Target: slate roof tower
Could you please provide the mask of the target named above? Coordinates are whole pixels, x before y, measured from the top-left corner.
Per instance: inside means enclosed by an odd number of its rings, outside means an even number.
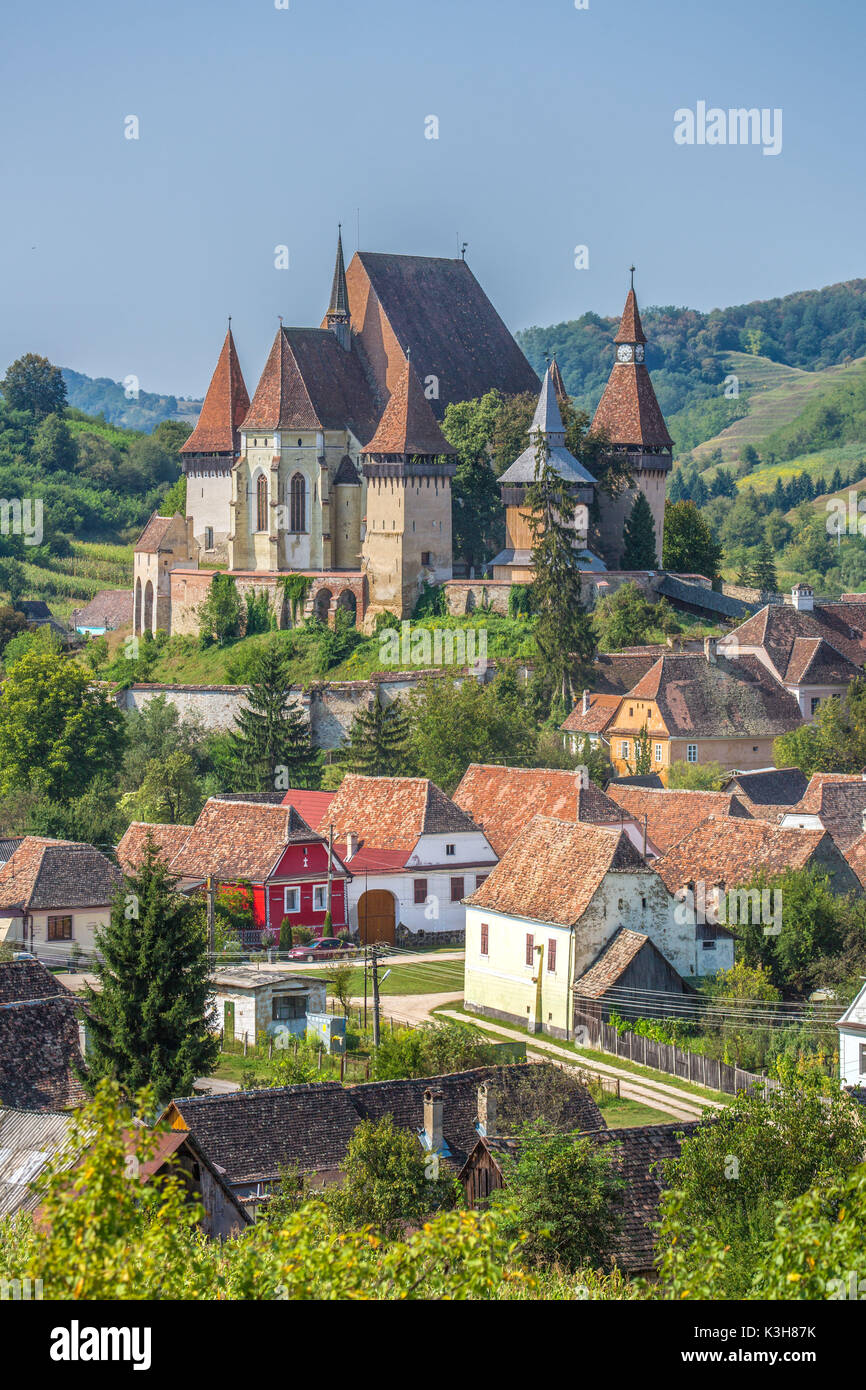
[[[638,490],[644,492],[653,514],[656,533],[656,553],[661,562],[666,482],[672,463],[672,441],[659,406],[645,360],[646,340],[632,282],[614,342],[616,350],[614,365],[592,422],[593,431],[605,430],[613,452],[626,455],[633,480],[632,487],[604,507],[601,522],[601,547],[609,567],[614,568],[620,563],[623,544],[623,528],[629,516]]]

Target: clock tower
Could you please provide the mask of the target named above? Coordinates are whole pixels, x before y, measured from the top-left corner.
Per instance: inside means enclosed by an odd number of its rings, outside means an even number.
[[[600,547],[608,567],[615,570],[621,563],[624,526],[630,515],[638,491],[643,491],[650,505],[655,524],[657,566],[661,568],[665,499],[667,476],[672,466],[672,442],[659,406],[645,361],[646,338],[642,326],[633,283],[634,267],[631,267],[632,282],[615,339],[615,358],[610,377],[594,416],[592,429],[606,431],[612,452],[626,456],[633,482],[625,491],[605,505],[600,524]]]

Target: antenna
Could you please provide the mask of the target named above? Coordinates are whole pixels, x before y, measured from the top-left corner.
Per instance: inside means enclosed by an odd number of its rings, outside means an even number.
[[[630,269],[631,281],[631,289],[634,290],[634,275],[636,268],[632,263],[629,269]]]
[[[465,255],[469,242],[464,241],[461,246],[461,258],[465,263]]]

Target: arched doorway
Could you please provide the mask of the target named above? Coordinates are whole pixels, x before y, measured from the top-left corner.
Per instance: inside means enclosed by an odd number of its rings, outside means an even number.
[[[153,602],[154,594],[152,581],[148,580],[145,587],[144,594],[144,614],[142,631],[153,632]]]
[[[387,890],[372,889],[364,893],[358,901],[359,940],[363,945],[378,943],[393,944],[395,940],[395,929],[396,925],[395,902],[393,895]]]
[[[354,593],[349,589],[344,589],[340,594],[337,600],[337,608],[348,613],[351,617],[354,625],[356,623],[357,617],[357,601]]]
[[[315,616],[324,624],[328,623],[329,612],[332,599],[332,594],[329,588],[324,587],[319,589],[315,596],[314,603]]]
[[[141,635],[142,631],[142,588],[140,578],[137,578],[135,584],[134,626],[134,635]]]

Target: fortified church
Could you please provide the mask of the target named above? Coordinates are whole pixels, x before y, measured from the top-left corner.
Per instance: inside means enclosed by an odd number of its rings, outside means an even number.
[[[507,530],[506,549],[491,562],[493,579],[509,584],[531,579],[529,522],[524,500],[541,436],[556,469],[573,485],[575,541],[582,569],[617,568],[624,524],[639,488],[647,495],[655,520],[658,556],[661,552],[666,472],[671,468],[671,442],[644,362],[645,339],[632,286],[616,338],[614,367],[592,424],[606,429],[612,449],[628,454],[633,485],[613,501],[602,494],[595,554],[585,547],[596,479],[567,451],[559,404],[566,391],[554,360],[542,384],[464,260],[357,252],[346,269],[340,236],[329,305],[319,328],[280,327],[251,401],[229,327],[196,427],[181,451],[187,483],[186,517],[153,515],[135,548],[134,631],[198,632],[198,611],[217,568],[232,572],[240,592],[266,590],[281,626],[290,623],[284,581],[289,572],[309,577],[304,612],[329,622],[343,608],[368,632],[381,611],[409,618],[424,583],[442,584],[452,580],[451,482],[456,455],[440,429],[446,406],[497,389],[504,394],[540,392],[527,449],[500,478]]]

